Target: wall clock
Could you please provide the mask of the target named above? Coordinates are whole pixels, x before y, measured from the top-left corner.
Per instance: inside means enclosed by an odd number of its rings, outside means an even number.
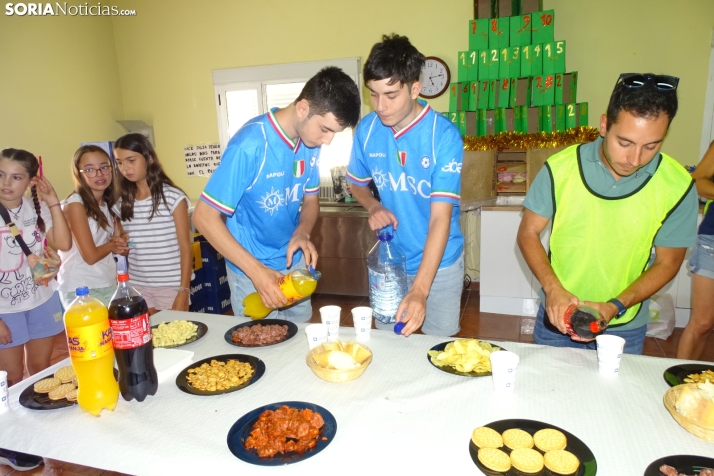
[[[441,95],[448,90],[450,82],[450,71],[446,63],[440,58],[431,56],[425,58],[425,63],[422,69],[421,74],[422,89],[420,94],[423,98],[430,99],[437,97]]]

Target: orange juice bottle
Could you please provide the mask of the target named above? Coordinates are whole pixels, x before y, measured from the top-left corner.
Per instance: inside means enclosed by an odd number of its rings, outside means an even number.
[[[317,281],[321,278],[321,273],[310,266],[309,269],[301,268],[279,278],[277,282],[287,301],[282,307],[288,306],[311,295],[317,287]],[[244,315],[255,320],[265,318],[273,309],[265,306],[259,294],[255,292],[245,297],[242,303],[244,307]]]
[[[117,404],[119,393],[119,386],[114,376],[114,352],[112,342],[112,334],[106,307],[98,300],[88,295],[88,287],[81,287],[76,290],[77,297],[71,304],[64,315],[64,320],[71,362],[78,379],[78,404],[82,410],[98,417],[102,409],[113,410]]]

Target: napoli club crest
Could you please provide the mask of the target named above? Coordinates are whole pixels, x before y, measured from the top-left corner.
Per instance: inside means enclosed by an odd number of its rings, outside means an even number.
[[[397,151],[397,160],[399,164],[403,167],[406,165],[407,157],[407,152],[405,151]]]
[[[303,176],[305,172],[305,162],[302,158],[301,160],[294,161],[293,166],[293,173],[294,177],[299,178]]]

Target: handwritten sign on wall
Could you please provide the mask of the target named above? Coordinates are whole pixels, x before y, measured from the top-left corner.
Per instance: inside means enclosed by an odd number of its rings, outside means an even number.
[[[220,144],[216,143],[214,144],[209,144],[193,145],[184,147],[184,153],[187,175],[191,177],[210,177],[220,163],[221,157],[221,153]]]

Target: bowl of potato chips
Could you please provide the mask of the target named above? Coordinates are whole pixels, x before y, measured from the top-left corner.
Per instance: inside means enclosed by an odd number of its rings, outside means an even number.
[[[352,341],[345,343],[338,341],[324,343],[314,348],[307,354],[306,361],[311,370],[319,377],[329,382],[340,383],[356,379],[361,376],[372,361],[372,351],[362,344]]]
[[[445,372],[463,376],[476,377],[491,375],[491,367],[490,356],[492,352],[503,350],[501,347],[482,341],[475,339],[457,339],[457,340],[445,342],[432,347],[427,353],[427,357],[430,363],[441,370]]]

